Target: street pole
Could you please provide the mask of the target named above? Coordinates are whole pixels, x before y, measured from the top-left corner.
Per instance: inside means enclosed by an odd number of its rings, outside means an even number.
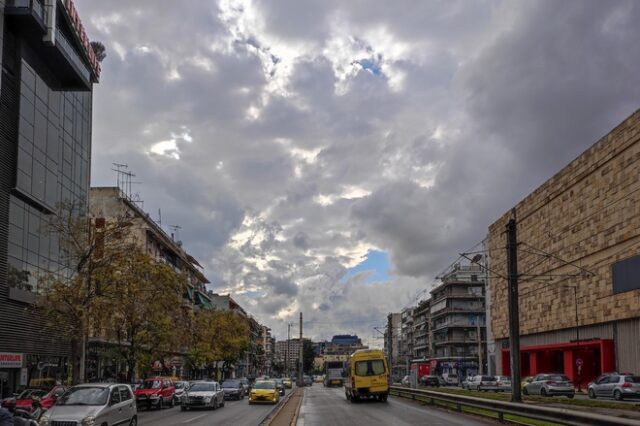
[[[300,339],[299,344],[300,342],[299,363],[300,363],[299,370],[299,386],[303,386],[304,385],[303,380],[303,351],[304,347],[303,342],[303,315],[301,311],[300,313],[300,323],[299,327],[300,327],[299,335]]]
[[[477,318],[477,326],[478,348],[478,374],[481,375],[483,374],[483,362],[482,343],[481,334],[480,319],[480,315],[478,315]]]
[[[577,289],[577,285],[573,286],[575,306],[575,313],[576,335],[576,339],[577,343],[576,354],[579,358],[580,343],[579,324],[578,310]],[[581,371],[582,367],[581,364],[578,368],[577,380],[578,384],[578,392],[581,392]]]
[[[291,323],[288,323],[287,347],[285,355],[285,365],[286,377],[290,378],[291,377],[290,373],[289,364],[289,360],[290,340],[290,333]]]
[[[511,402],[522,402],[521,389],[520,361],[519,320],[518,276],[517,255],[517,227],[515,217],[515,210],[513,210],[513,217],[506,226],[507,236],[507,258],[508,290],[509,324],[510,335],[509,337],[512,392]]]

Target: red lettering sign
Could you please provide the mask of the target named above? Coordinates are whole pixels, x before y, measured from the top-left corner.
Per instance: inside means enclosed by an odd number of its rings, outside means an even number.
[[[65,5],[74,29],[83,46],[92,68],[97,77],[100,77],[101,68],[100,64],[91,46],[89,37],[87,35],[76,8],[72,0],[66,0]]]

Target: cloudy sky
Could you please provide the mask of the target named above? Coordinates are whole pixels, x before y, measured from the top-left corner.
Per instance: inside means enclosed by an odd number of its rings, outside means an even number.
[[[433,285],[435,276],[486,235],[488,225],[640,106],[640,1],[581,1],[271,0],[143,0],[75,1],[91,39],[102,41],[108,49],[100,83],[95,87],[92,184],[115,185],[112,163],[126,163],[136,175],[134,189],[154,218],[161,207],[163,226],[178,225],[185,248],[201,260],[215,292],[230,293],[261,322],[271,327],[278,338],[286,337],[286,323],[297,321],[299,310],[305,314],[305,334],[319,340],[340,333],[357,333],[373,347],[382,343],[373,327],[383,325],[388,312],[401,310]]]

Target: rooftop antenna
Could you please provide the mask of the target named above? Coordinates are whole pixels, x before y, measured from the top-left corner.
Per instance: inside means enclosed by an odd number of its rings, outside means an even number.
[[[175,241],[179,241],[179,230],[183,228],[182,227],[178,225],[171,225],[169,226],[172,231],[173,231],[172,235],[173,237],[175,233]]]
[[[122,170],[128,168],[128,164],[116,163],[112,163],[112,165],[116,168],[112,168],[112,170],[116,172],[117,176],[117,186],[120,190],[124,192],[122,187],[121,186],[124,182],[124,178],[123,174],[126,173]]]

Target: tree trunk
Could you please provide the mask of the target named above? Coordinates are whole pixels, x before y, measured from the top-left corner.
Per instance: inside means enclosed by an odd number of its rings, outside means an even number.
[[[74,385],[82,383],[82,350],[83,338],[73,338],[71,341],[71,356],[72,370],[71,368],[72,384]]]

